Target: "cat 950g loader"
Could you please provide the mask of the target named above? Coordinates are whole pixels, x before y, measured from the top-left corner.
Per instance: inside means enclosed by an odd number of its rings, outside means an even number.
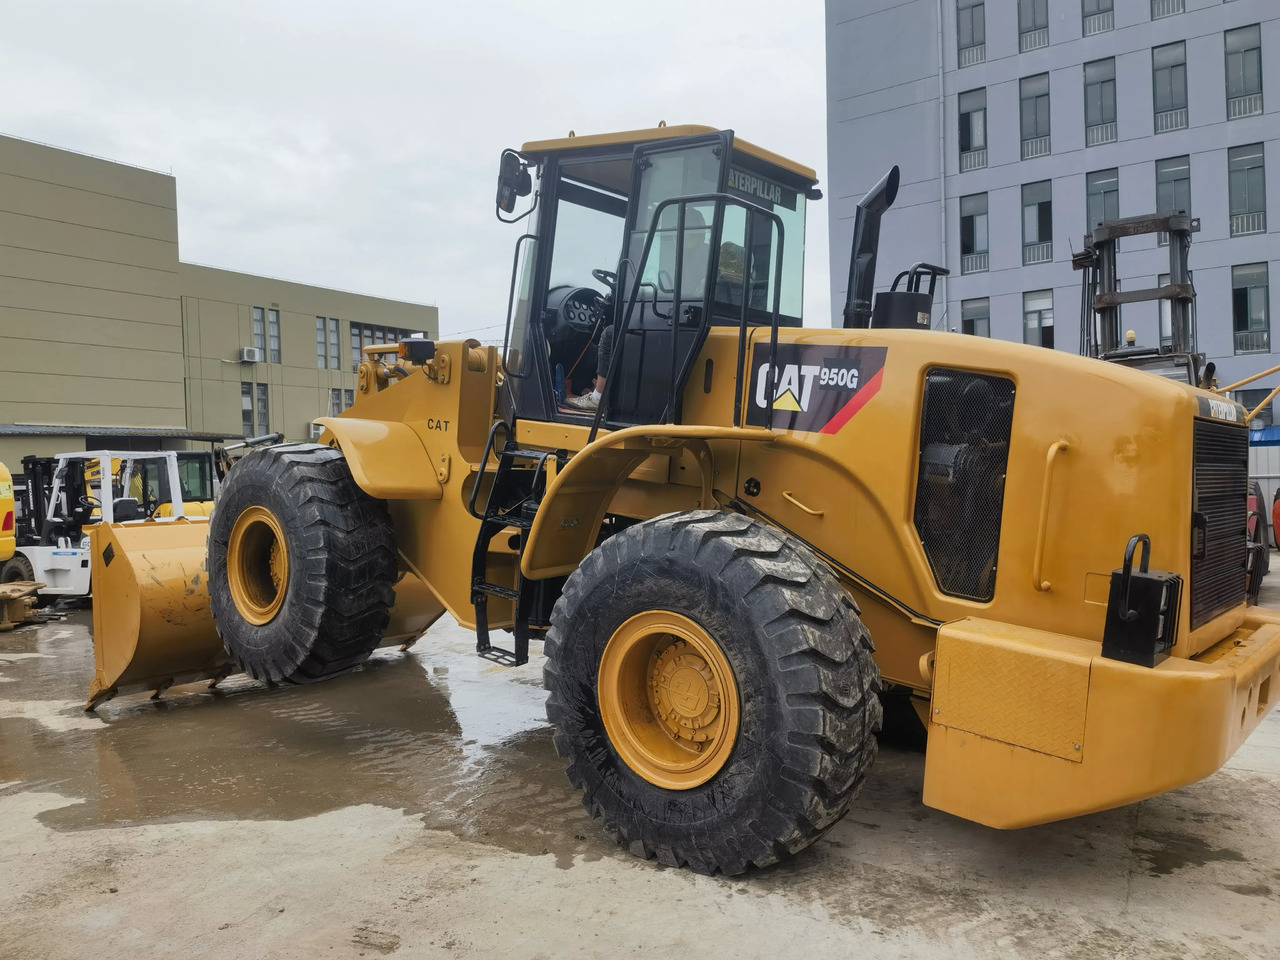
[[[918,263],[872,299],[879,220],[897,193],[896,167],[860,203],[843,330],[801,327],[804,211],[819,195],[813,170],[712,127],[668,127],[534,142],[502,154],[498,218],[528,224],[516,242],[504,348],[417,339],[365,349],[355,406],[322,423],[320,444],[281,444],[246,455],[230,472],[207,532],[207,612],[155,623],[159,643],[196,642],[218,631],[230,664],[271,683],[316,681],[359,665],[379,643],[413,639],[445,611],[476,633],[479,654],[513,666],[526,662],[531,639],[543,642],[548,715],[571,781],[610,836],[640,856],[728,875],[777,861],[820,838],[847,810],[874,757],[883,690],[909,695],[928,726],[924,802],[993,827],[1020,827],[1112,807],[1191,782],[1218,769],[1262,718],[1280,690],[1280,613],[1246,604],[1247,433],[1240,406],[1213,392],[1062,352],[930,330],[933,284],[942,269]],[[135,608],[160,603],[144,553],[111,549],[109,529],[95,531],[94,564],[147,587],[99,604],[95,643],[150,645]],[[598,406],[574,395],[600,387]]]

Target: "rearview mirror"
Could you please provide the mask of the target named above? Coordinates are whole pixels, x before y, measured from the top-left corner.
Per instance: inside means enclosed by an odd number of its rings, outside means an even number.
[[[522,160],[519,154],[512,150],[505,150],[501,156],[496,202],[499,211],[510,214],[514,211],[517,198],[530,195],[532,188],[532,181],[527,166]]]

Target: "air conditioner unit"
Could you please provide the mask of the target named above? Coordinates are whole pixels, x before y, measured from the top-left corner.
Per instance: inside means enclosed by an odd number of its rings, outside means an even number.
[[[259,363],[264,361],[264,350],[254,347],[242,347],[239,351],[239,362],[244,363]]]
[[[323,425],[315,423],[311,423],[309,426],[309,438],[312,440],[318,440],[325,429]]]

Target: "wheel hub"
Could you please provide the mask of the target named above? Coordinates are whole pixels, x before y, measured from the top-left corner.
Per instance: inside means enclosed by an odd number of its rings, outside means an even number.
[[[687,641],[677,640],[658,653],[653,659],[652,681],[650,685],[650,704],[655,714],[671,734],[699,748],[711,735],[707,729],[720,713],[721,691],[712,670],[705,659],[690,651]]]
[[[739,719],[739,698],[732,667],[717,642],[698,623],[682,615],[664,611],[649,611],[626,620],[608,641],[601,657],[597,690],[601,716],[610,741],[618,755],[633,771],[659,787],[679,790],[693,788],[709,781],[726,763],[735,743]]]
[[[236,519],[229,537],[227,551],[227,567],[228,587],[237,610],[247,622],[257,625],[267,624],[277,615],[284,601],[289,574],[289,559],[283,529],[275,515],[264,507],[255,505],[247,508]]]

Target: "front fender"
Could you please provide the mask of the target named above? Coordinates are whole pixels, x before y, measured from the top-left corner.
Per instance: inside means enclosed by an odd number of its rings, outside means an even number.
[[[414,430],[403,422],[348,418],[324,417],[314,421],[326,429],[319,442],[339,445],[358,486],[371,496],[381,499],[414,499],[437,500],[442,498],[442,488],[436,477],[436,470],[431,456]]]
[[[608,433],[581,450],[553,479],[537,511],[521,564],[521,575],[533,580],[570,574],[594,546],[605,513],[615,494],[632,472],[652,454],[674,455],[687,448],[696,455],[703,475],[702,506],[712,505],[711,484],[714,473],[706,440],[772,442],[777,436],[769,429],[670,425],[643,425]]]

